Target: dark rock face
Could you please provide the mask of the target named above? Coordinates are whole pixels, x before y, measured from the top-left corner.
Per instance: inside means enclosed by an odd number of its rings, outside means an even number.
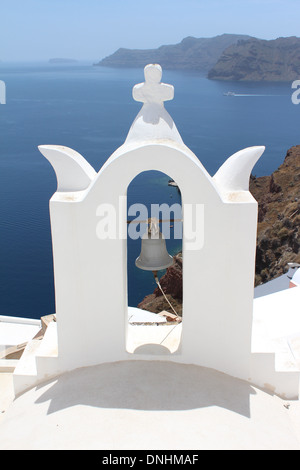
[[[250,183],[250,191],[258,203],[258,225],[257,244],[255,285],[259,285],[277,277],[288,271],[287,263],[292,262],[300,263],[300,144],[289,150],[283,163],[271,176],[258,177],[251,176]],[[166,274],[161,278],[160,283],[169,300],[179,315],[182,315],[182,255],[180,252],[175,258],[175,265],[167,269]],[[146,297],[137,307],[156,313],[166,310],[173,313],[158,288],[152,294]]]
[[[102,66],[122,68],[143,68],[150,63],[159,63],[164,69],[183,70],[197,70],[202,72],[206,72],[213,67],[223,52],[226,48],[242,39],[249,39],[251,36],[225,34],[212,38],[200,38],[188,37],[183,39],[181,43],[174,45],[163,45],[157,49],[143,50],[133,50],[121,48],[111,55],[100,61],[97,65]]]
[[[280,38],[268,41],[266,40],[252,39],[240,41],[236,44],[229,46],[223,53],[216,64],[208,73],[208,78],[218,80],[247,81],[293,81],[300,78],[300,38],[294,37],[289,38]]]
[[[165,293],[169,294],[175,299],[182,301],[182,254],[180,253],[174,257],[174,265],[167,269],[167,271],[160,281],[161,286]],[[154,292],[155,297],[162,295],[160,289],[157,287]]]
[[[287,272],[287,262],[296,262],[300,263],[300,235],[299,231],[300,223],[300,146],[295,146],[289,150],[283,163],[272,175],[258,178],[251,178],[250,185],[250,191],[258,202],[259,207],[256,266],[256,277],[255,281],[256,285],[266,282],[279,276]]]

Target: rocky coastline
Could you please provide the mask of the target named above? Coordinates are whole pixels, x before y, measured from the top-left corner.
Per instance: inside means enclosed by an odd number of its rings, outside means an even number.
[[[121,48],[109,56],[104,58],[94,65],[99,66],[121,68],[141,68],[150,63],[159,63],[164,69],[177,70],[192,70],[205,74],[208,79],[226,81],[246,81],[289,82],[299,79],[300,73],[300,37],[285,37],[272,40],[264,40],[244,35],[225,34],[211,38],[203,38],[187,37],[177,44],[160,46],[156,49],[141,50]]]
[[[186,37],[179,44],[163,45],[156,49],[150,49],[144,50],[120,48],[110,56],[104,58],[99,62],[93,65],[100,66],[122,68],[142,68],[149,63],[159,63],[164,69],[179,70],[196,70],[200,72],[207,73],[216,63],[225,49],[241,40],[245,40],[250,39],[250,35],[224,34],[211,38],[204,38]]]
[[[265,283],[287,272],[289,262],[300,262],[300,144],[289,149],[282,165],[269,176],[257,177],[252,175],[250,181],[250,191],[258,203],[258,225],[257,240],[255,286]],[[179,315],[182,315],[182,253],[178,253],[174,258],[174,265],[167,269],[165,275],[161,278],[160,283],[169,300]],[[156,313],[163,310],[172,312],[170,308],[157,287],[154,292],[143,299],[137,307]]]
[[[288,38],[279,38],[275,40],[265,40],[255,39],[243,40],[231,45],[226,49],[208,74],[208,79],[228,81],[248,81],[287,82],[299,79],[300,73],[300,39],[296,37],[290,37]]]
[[[258,202],[258,229],[256,263],[256,274],[255,285],[267,282],[287,272],[287,263],[292,262],[300,263],[300,235],[299,231],[300,223],[300,144],[289,149],[282,165],[271,175],[258,178],[251,176],[250,187],[251,193]]]

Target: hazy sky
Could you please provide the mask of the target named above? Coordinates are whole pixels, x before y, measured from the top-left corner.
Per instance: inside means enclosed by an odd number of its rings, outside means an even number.
[[[209,37],[224,33],[232,33],[247,34],[266,39],[271,39],[283,36],[300,36],[300,0],[121,0],[0,0],[0,60],[46,60],[57,57],[93,60],[99,60],[121,47],[146,49],[155,48],[163,44],[176,44],[186,36]]]

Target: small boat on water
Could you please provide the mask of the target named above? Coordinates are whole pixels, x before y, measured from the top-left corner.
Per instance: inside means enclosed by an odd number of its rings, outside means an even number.
[[[179,193],[180,193],[180,189],[177,183],[172,179],[171,178],[168,182],[168,185],[174,187],[176,187]]]
[[[235,93],[230,91],[225,93],[224,92],[224,96],[235,96]]]
[[[171,178],[168,182],[168,185],[171,186],[178,187],[177,183],[172,179]]]

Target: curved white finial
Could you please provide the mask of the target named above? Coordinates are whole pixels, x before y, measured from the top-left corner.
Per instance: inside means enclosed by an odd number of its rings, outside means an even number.
[[[183,144],[182,140],[173,120],[164,107],[164,102],[174,99],[174,86],[161,82],[162,74],[162,67],[158,64],[149,64],[144,68],[145,82],[135,85],[132,92],[134,100],[143,103],[143,107],[133,123],[126,139],[126,143],[149,140],[162,140],[166,139],[175,141]]]
[[[249,191],[249,182],[252,169],[259,159],[265,150],[265,146],[257,146],[246,148],[236,153],[227,159],[214,176],[213,179],[221,191],[224,192]]]
[[[72,149],[63,146],[43,145],[38,147],[40,151],[51,164],[53,167],[57,177],[57,184],[58,182],[57,192],[67,192],[80,191],[86,189],[97,174],[95,170],[91,166],[81,155]]]

